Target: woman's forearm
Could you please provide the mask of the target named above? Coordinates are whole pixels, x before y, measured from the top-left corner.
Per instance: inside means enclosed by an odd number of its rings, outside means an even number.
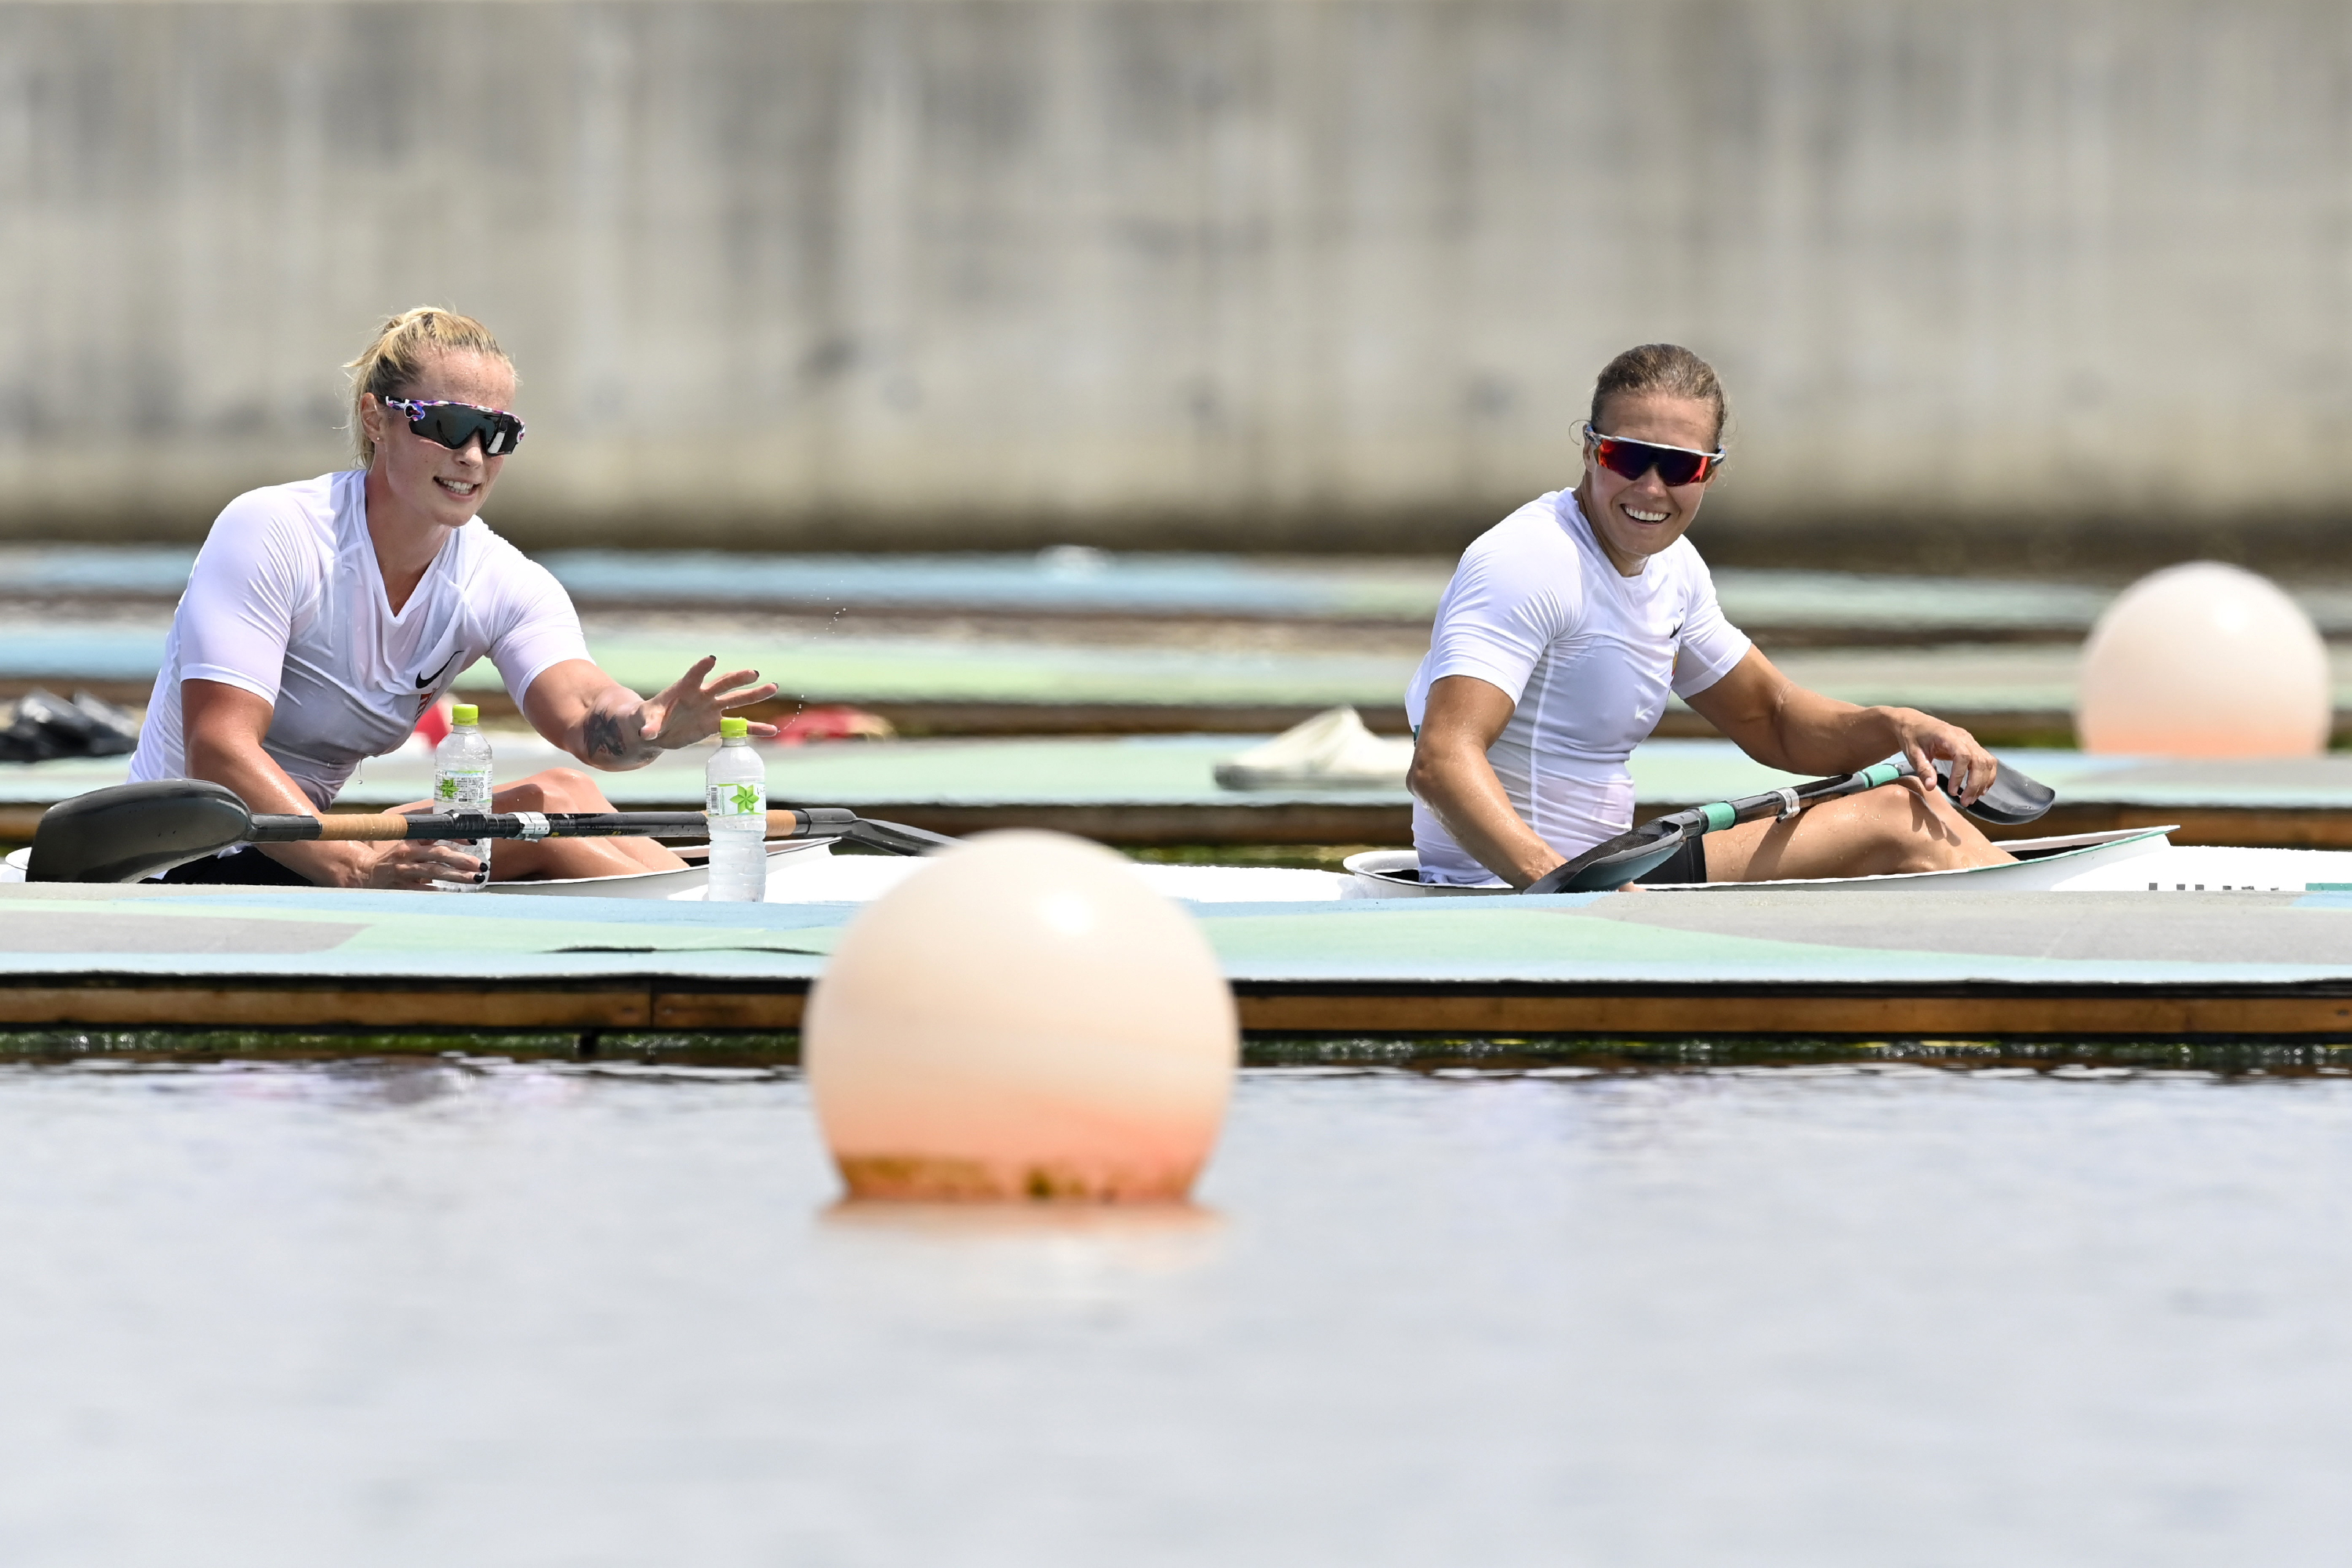
[[[1524,888],[1560,864],[1563,858],[1521,820],[1483,751],[1467,745],[1424,742],[1417,746],[1408,780],[1412,794],[1430,808],[1461,847],[1512,886]]]
[[[319,815],[306,795],[260,746],[242,738],[216,739],[199,731],[184,740],[184,761],[190,776],[224,785],[237,795],[253,813]],[[331,886],[362,886],[374,856],[373,847],[361,844],[296,843],[257,846],[262,852],[312,881]]]
[[[1887,707],[1864,708],[1804,689],[1779,671],[1760,651],[1750,648],[1737,667],[1717,682],[1686,697],[1689,705],[1752,757],[1769,766],[1802,774],[1823,775],[1851,772],[1903,752],[1926,777],[1938,759],[1952,763],[1955,777],[1967,779],[1963,800],[1972,800],[1996,775],[1999,764],[1965,730],[1912,709]]]
[[[737,676],[726,677],[706,692],[700,679],[714,661],[705,658],[686,676],[653,699],[644,698],[586,660],[568,661],[542,673],[525,692],[522,707],[538,731],[588,766],[607,771],[625,771],[646,766],[665,752],[695,742],[717,732],[722,701],[754,702],[773,694],[773,686],[742,688]],[[772,727],[754,725],[752,734],[773,735]]]
[[[1861,707],[1804,689],[1788,679],[1759,653],[1753,650],[1718,683],[1687,698],[1690,706],[1759,763],[1789,772],[1816,775],[1849,772],[1886,757],[1902,745],[1904,710]]]
[[[1963,804],[1972,803],[1998,774],[1999,763],[1966,730],[1915,710],[1891,707],[1861,708],[1801,688],[1777,670],[1761,653],[1751,648],[1737,668],[1717,682],[1686,698],[1691,706],[1759,763],[1792,773],[1819,775],[1850,773],[1899,753],[1907,756],[1923,779],[1932,779],[1938,762],[1949,764]]]
[[[563,745],[572,754],[590,766],[607,771],[626,771],[645,766],[660,754],[661,748],[645,737],[646,702],[638,694],[614,682],[586,697],[577,721],[568,727]]]
[[[1964,743],[1971,752],[1977,749],[1965,731],[1916,710],[1889,707],[1863,708],[1802,691],[1803,701],[1790,704],[1781,729],[1786,761],[1773,764],[1795,773],[1821,775],[1852,772],[1901,753],[1917,752],[1924,742],[1934,755],[1955,755],[1951,745],[1936,743],[1938,736]]]
[[[261,747],[241,740],[218,741],[199,733],[186,737],[185,760],[190,776],[224,785],[235,792],[251,811],[257,813],[317,815],[314,805],[283,770]]]
[[[525,691],[521,704],[525,717],[542,736],[588,767],[607,771],[625,771],[643,766],[658,755],[660,748],[645,737],[646,700],[587,661],[567,661],[543,672]]]
[[[1900,748],[1902,731],[1891,709],[1860,707],[1801,689],[1792,689],[1779,709],[1773,729],[1775,747],[1782,755],[1773,765],[1801,774],[1828,774],[1853,771],[1881,760]]]

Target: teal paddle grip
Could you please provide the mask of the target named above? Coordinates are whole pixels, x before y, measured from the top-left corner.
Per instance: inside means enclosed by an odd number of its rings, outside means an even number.
[[[1735,825],[1738,819],[1734,807],[1727,803],[1710,803],[1700,808],[1706,821],[1706,832],[1722,831]]]
[[[1864,770],[1860,777],[1864,781],[1864,787],[1874,787],[1894,782],[1905,775],[1905,769],[1894,763],[1882,763]]]

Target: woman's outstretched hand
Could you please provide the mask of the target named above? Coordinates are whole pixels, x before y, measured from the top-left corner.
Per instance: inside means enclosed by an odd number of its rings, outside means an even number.
[[[779,688],[772,682],[760,683],[757,669],[739,670],[706,679],[718,662],[714,655],[697,661],[677,682],[644,705],[641,739],[657,750],[671,750],[716,735],[723,710],[751,706],[775,695]],[[761,738],[772,738],[778,732],[772,724],[751,723],[748,732]]]
[[[640,700],[615,684],[593,704],[582,722],[582,739],[590,760],[602,767],[625,769],[645,764],[662,752],[689,745],[715,734],[723,710],[758,703],[777,693],[775,683],[758,683],[757,670],[739,670],[711,679],[716,656],[708,656],[698,661],[677,681],[651,700]],[[773,724],[751,723],[748,731],[754,736],[772,739],[777,732]]]

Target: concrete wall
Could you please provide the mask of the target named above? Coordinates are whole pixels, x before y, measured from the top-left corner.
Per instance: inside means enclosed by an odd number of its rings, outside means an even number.
[[[1444,547],[1574,471],[1569,432],[1607,354],[1643,339],[1683,340],[1717,361],[1736,399],[1735,464],[1710,506],[1707,548],[1720,559],[1870,558],[2013,568],[2127,548],[2331,556],[2352,487],[2352,7],[2302,0],[622,0],[612,3],[0,4],[0,533],[194,536],[234,489],[334,465],[342,361],[383,312],[432,300],[482,314],[516,353],[532,437],[492,503],[492,521],[526,540],[835,547],[1039,544]]]

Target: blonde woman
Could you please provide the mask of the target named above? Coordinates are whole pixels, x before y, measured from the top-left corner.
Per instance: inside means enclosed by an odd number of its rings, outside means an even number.
[[[478,514],[526,428],[512,410],[518,381],[511,362],[480,321],[424,307],[390,319],[352,364],[357,468],[251,491],[232,500],[213,525],[176,613],[130,779],[196,777],[226,785],[257,813],[324,812],[363,759],[401,746],[421,715],[476,658],[489,657],[532,727],[592,769],[626,770],[715,733],[721,710],[760,701],[776,690],[748,669],[711,678],[716,660],[706,657],[658,697],[643,700],[591,661],[572,605],[552,576],[488,529]],[[167,880],[415,889],[485,875],[478,860],[451,845],[308,843],[247,847],[173,870]],[[608,839],[504,843],[493,858],[499,879],[625,873],[682,864],[650,840]],[[557,768],[497,791],[499,811],[604,811],[612,807],[587,774]]]

